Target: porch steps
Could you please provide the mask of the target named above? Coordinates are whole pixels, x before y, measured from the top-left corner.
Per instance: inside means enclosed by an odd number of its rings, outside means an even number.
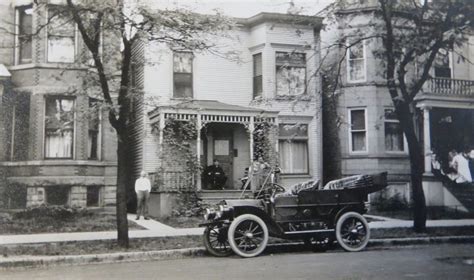
[[[474,213],[474,182],[469,185],[462,185],[456,184],[452,183],[454,184],[443,184],[446,188],[469,212]]]
[[[223,200],[230,199],[237,199],[241,198],[242,192],[242,190],[203,190],[198,193],[199,198],[202,199],[202,203],[209,204],[216,204],[221,201]],[[251,191],[245,191],[242,198],[253,198],[253,195]]]

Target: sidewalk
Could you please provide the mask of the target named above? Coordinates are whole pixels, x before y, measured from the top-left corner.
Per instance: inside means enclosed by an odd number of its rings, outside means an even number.
[[[106,232],[87,232],[65,233],[52,233],[36,234],[14,235],[0,235],[0,245],[37,243],[54,242],[81,241],[102,240],[116,239],[117,231],[108,231]],[[133,230],[129,231],[129,238],[169,237],[174,236],[202,235],[204,228],[182,228],[180,229],[171,227],[154,220],[134,220],[135,215],[128,215],[128,219],[147,229],[143,230]],[[413,226],[413,222],[408,220],[399,220],[376,216],[367,216],[378,220],[369,223],[370,229],[387,228],[405,228]],[[474,226],[474,219],[463,219],[461,220],[427,220],[427,227],[447,227],[470,226]]]

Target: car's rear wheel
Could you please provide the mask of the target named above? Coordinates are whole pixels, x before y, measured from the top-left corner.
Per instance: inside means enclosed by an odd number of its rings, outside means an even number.
[[[204,245],[208,252],[212,255],[218,257],[224,257],[228,256],[232,254],[232,250],[228,241],[228,226],[220,224],[212,225],[207,226],[204,232],[203,239]]]
[[[336,224],[336,237],[339,244],[344,250],[351,252],[355,252],[360,251],[365,248],[368,243],[370,236],[370,230],[368,224],[366,220],[363,216],[358,213],[354,212],[349,212],[342,215],[338,220]]]
[[[238,216],[230,225],[228,233],[228,240],[233,251],[240,256],[245,257],[255,257],[264,251],[268,242],[268,228],[261,218],[251,214],[243,214],[245,215]]]

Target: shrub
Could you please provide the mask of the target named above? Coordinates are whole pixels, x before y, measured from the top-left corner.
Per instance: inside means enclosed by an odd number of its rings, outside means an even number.
[[[404,197],[403,197],[401,193],[396,193],[390,196],[388,196],[386,192],[382,192],[378,197],[376,203],[374,203],[375,206],[378,211],[394,211],[403,210],[408,208],[408,204]]]
[[[33,219],[51,218],[56,220],[65,221],[70,220],[76,217],[81,216],[89,216],[93,214],[85,209],[73,208],[65,206],[54,206],[42,205],[40,206],[28,208],[20,212],[14,214],[14,219],[22,219],[26,220]]]

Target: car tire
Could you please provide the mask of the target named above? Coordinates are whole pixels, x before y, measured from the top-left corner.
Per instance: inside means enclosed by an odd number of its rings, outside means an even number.
[[[217,257],[225,257],[231,255],[233,252],[228,241],[228,226],[218,224],[212,225],[207,226],[204,232],[203,238],[203,242],[205,247],[210,254]]]
[[[228,231],[228,240],[231,248],[239,256],[248,258],[257,256],[264,251],[268,242],[268,228],[261,218],[251,214],[243,214],[245,215],[238,216],[231,224]]]
[[[341,216],[338,220],[336,224],[336,238],[339,244],[345,251],[352,252],[357,252],[363,250],[366,246],[370,238],[370,230],[368,224],[366,220],[361,214],[354,212],[347,212]]]

